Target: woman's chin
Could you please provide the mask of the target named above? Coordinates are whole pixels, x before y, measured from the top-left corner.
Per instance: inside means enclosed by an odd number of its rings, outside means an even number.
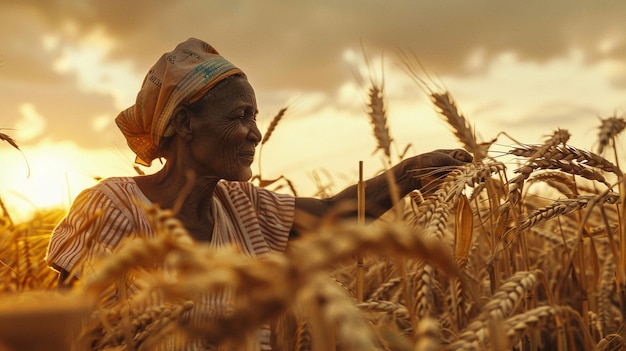
[[[233,181],[239,181],[244,182],[249,181],[252,177],[252,172],[250,168],[248,167],[249,168],[240,169],[240,171],[235,174],[231,177],[226,178],[226,180]]]

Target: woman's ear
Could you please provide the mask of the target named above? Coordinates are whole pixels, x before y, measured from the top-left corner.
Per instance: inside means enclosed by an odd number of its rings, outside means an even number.
[[[184,138],[186,140],[191,140],[193,132],[191,124],[191,111],[185,106],[179,106],[174,110],[170,124],[171,123],[174,130],[174,134]]]

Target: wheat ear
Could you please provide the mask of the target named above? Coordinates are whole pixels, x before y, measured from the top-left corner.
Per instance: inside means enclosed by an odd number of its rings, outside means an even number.
[[[454,134],[467,150],[473,153],[476,160],[479,161],[486,157],[486,152],[476,140],[475,132],[474,131],[458,108],[458,107],[448,91],[441,93],[431,92],[430,96],[433,103],[437,108],[439,113],[445,118],[448,123],[454,130]]]
[[[279,111],[274,117],[270,123],[261,141],[261,145],[263,145],[268,142],[268,141],[272,135],[275,130],[277,126],[284,116],[287,110],[287,107],[285,107],[279,110]]]
[[[584,208],[597,196],[581,195],[572,199],[563,199],[554,201],[552,204],[532,211],[522,222],[519,228],[519,231],[523,231],[536,225],[547,221],[558,216],[568,214],[580,209]],[[602,199],[598,200],[598,204],[615,204],[619,199],[619,195],[612,193],[607,193]]]
[[[489,341],[488,321],[493,320],[497,322],[507,319],[512,312],[518,307],[526,293],[536,285],[537,279],[537,273],[530,271],[518,271],[512,276],[501,286],[487,303],[483,306],[482,311],[476,319],[466,327],[464,331],[459,335],[459,339],[447,346],[444,350],[478,350],[483,349]]]
[[[535,157],[539,152],[540,147],[530,146],[526,146],[510,150],[508,153],[514,155],[528,158],[532,160],[540,158],[570,163],[575,163],[586,166],[595,168],[621,176],[621,172],[612,162],[597,154],[566,145],[556,145],[543,150],[541,157]]]
[[[556,318],[559,319],[568,320],[575,316],[580,317],[579,313],[573,309],[567,306],[555,306],[550,305],[546,306],[541,306],[522,313],[506,320],[505,324],[505,328],[509,343],[508,347],[513,347],[521,340],[523,336],[535,331],[545,331],[546,327],[550,321]],[[590,339],[587,332],[583,332],[584,339],[587,344],[586,348],[591,347],[590,343]]]
[[[377,142],[377,147],[375,151],[382,150],[388,160],[390,159],[392,138],[391,138],[387,122],[387,112],[385,106],[383,91],[384,86],[372,83],[369,89],[369,95],[368,114],[373,130],[375,138]]]
[[[602,154],[611,141],[618,135],[626,128],[626,119],[623,117],[612,116],[605,119],[601,119],[601,124],[599,128],[598,139],[598,153]]]

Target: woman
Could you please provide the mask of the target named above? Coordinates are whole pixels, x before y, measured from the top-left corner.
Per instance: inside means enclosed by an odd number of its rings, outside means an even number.
[[[56,228],[51,239],[47,259],[49,265],[60,272],[60,284],[70,284],[79,278],[85,264],[82,253],[87,247],[96,248],[95,256],[112,253],[124,238],[154,235],[141,203],[156,203],[162,208],[171,209],[195,240],[209,242],[215,246],[234,244],[252,257],[273,251],[283,251],[289,239],[306,230],[339,204],[356,204],[357,186],[348,187],[330,199],[299,198],[258,188],[247,182],[252,176],[251,167],[257,146],[262,136],[256,124],[257,107],[254,91],[243,72],[222,57],[207,43],[191,38],[160,58],[147,74],[134,106],[121,113],[115,120],[140,164],[149,165],[155,158],[164,158],[166,162],[161,170],[151,175],[106,179],[78,196],[68,214]],[[432,186],[453,167],[471,161],[471,156],[462,150],[429,152],[407,159],[391,169],[401,197],[413,190]],[[366,181],[366,216],[377,218],[392,206],[387,177],[382,175]],[[356,211],[346,212],[344,216],[354,216]]]

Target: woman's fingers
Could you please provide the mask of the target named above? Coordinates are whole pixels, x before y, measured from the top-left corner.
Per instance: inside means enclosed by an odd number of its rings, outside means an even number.
[[[446,154],[457,160],[464,162],[471,162],[473,159],[472,155],[470,154],[466,151],[462,149],[440,149],[433,151],[436,152],[444,153]]]

